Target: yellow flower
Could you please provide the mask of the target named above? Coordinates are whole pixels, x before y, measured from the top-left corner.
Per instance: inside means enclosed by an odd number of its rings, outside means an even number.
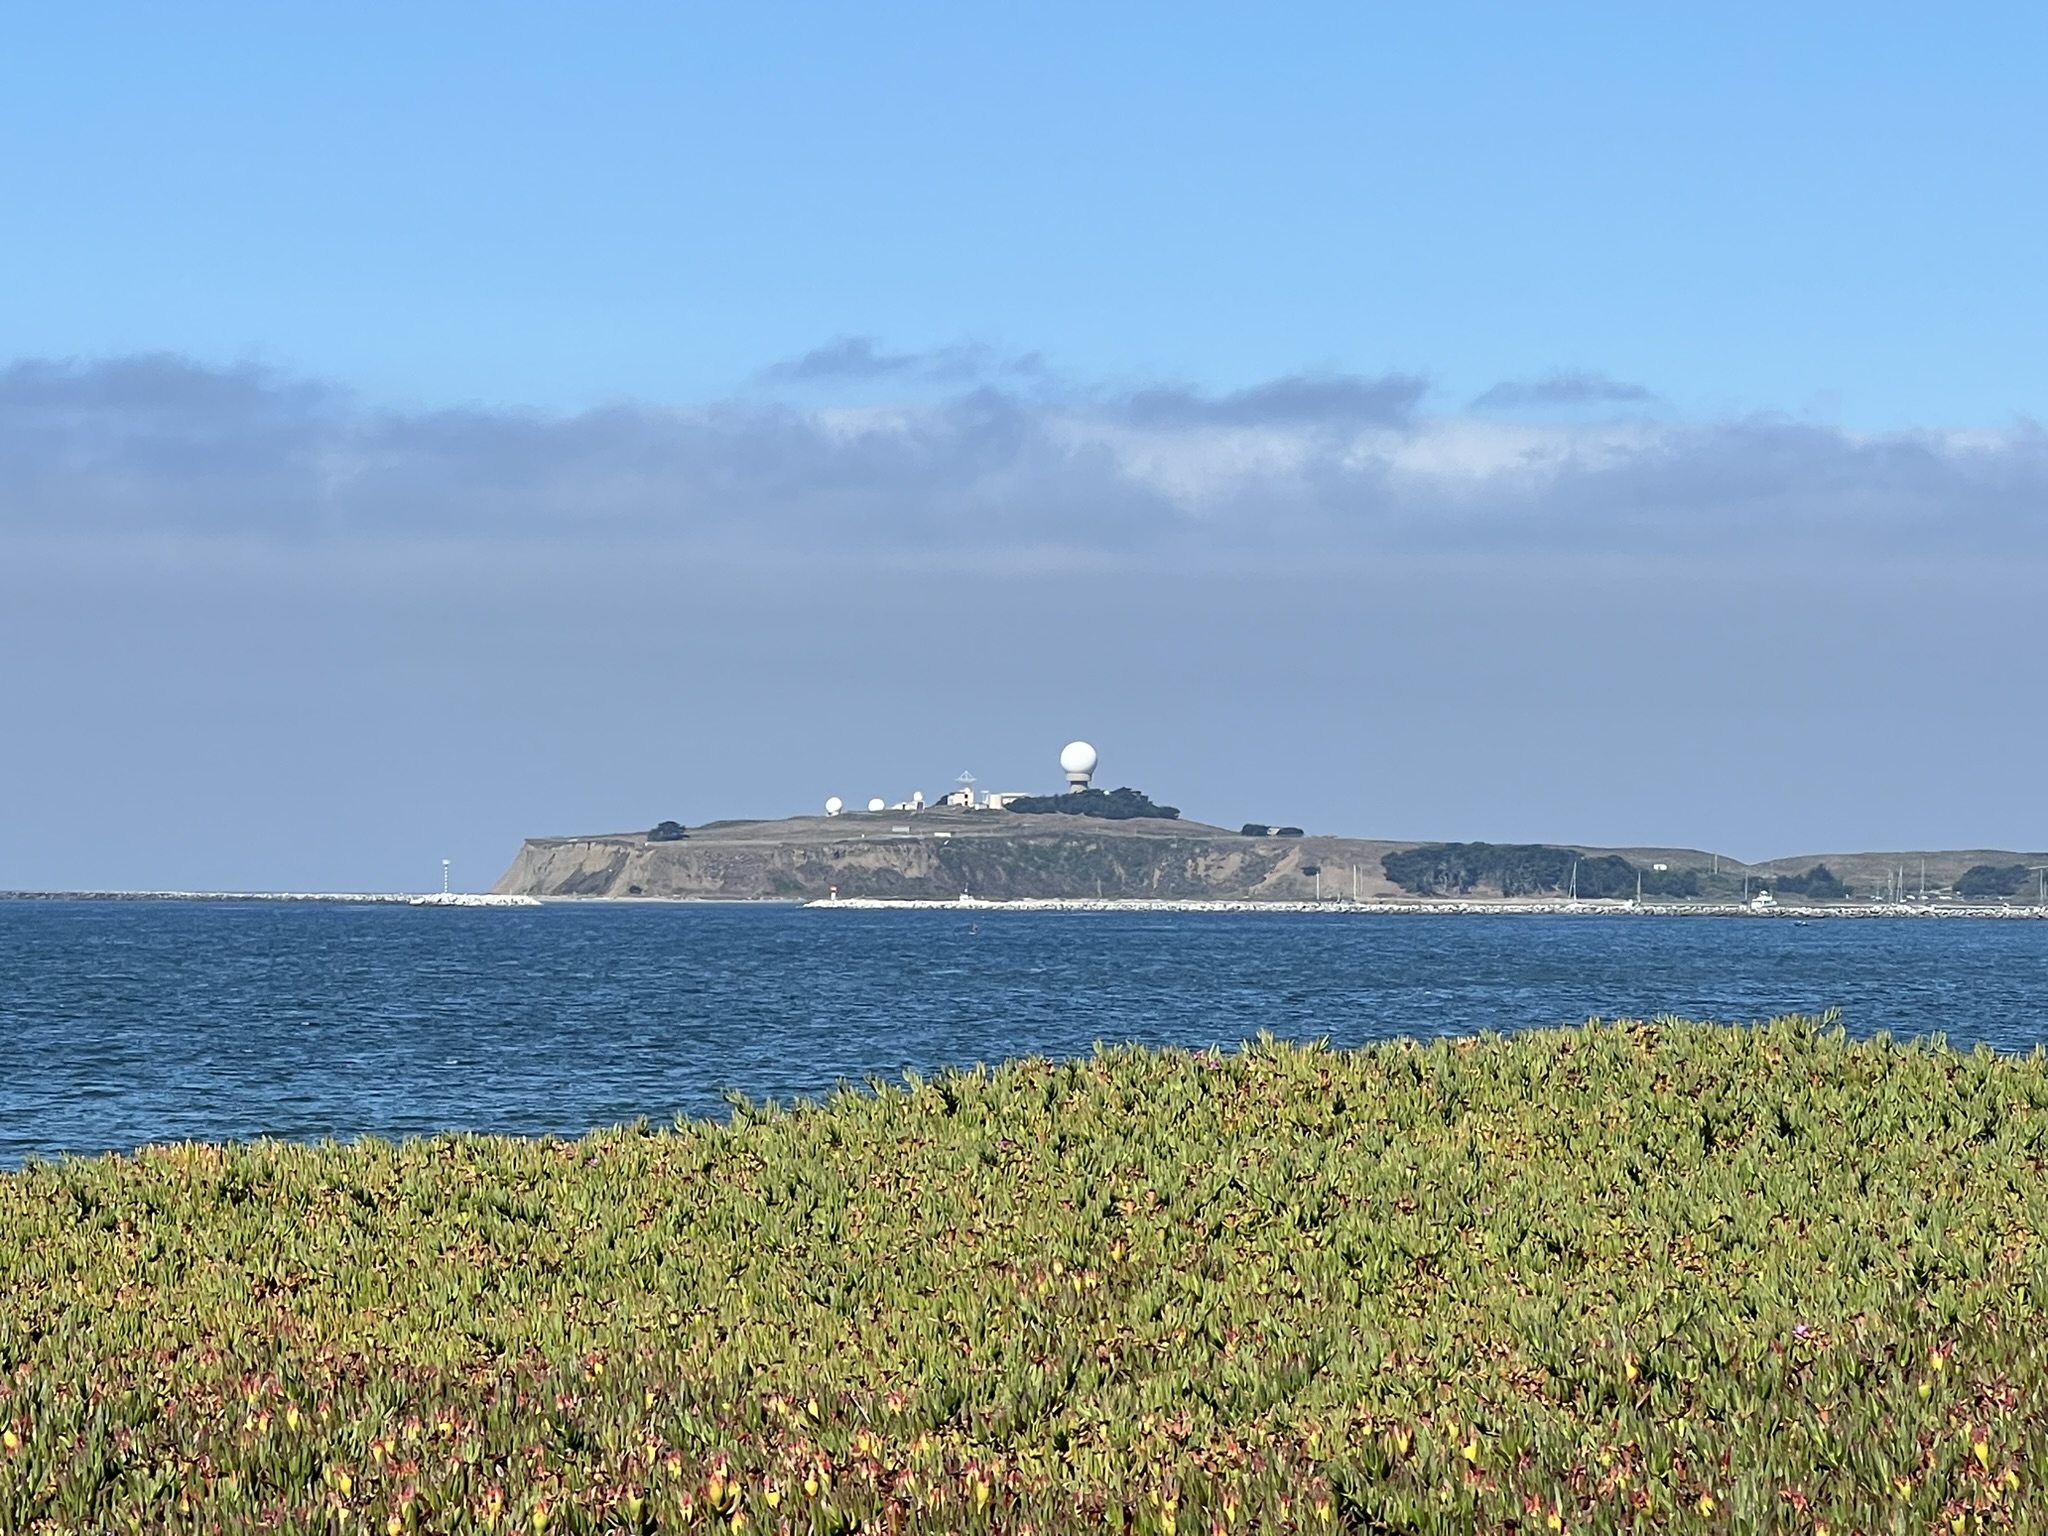
[[[1713,1497],[1709,1494],[1703,1493],[1698,1502],[1699,1513],[1703,1516],[1708,1516],[1712,1514],[1715,1507]]]

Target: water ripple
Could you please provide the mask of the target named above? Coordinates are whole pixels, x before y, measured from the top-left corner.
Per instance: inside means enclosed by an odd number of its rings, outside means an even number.
[[[1083,1055],[1098,1041],[1227,1046],[1260,1032],[1348,1044],[1665,1012],[1733,1020],[1837,1005],[1855,1033],[1933,1034],[2023,1052],[2048,1037],[2048,924],[1886,921],[1808,924],[1701,920],[1169,914],[826,913],[779,907],[550,907],[522,911],[203,903],[0,902],[0,1162],[190,1138],[401,1136],[447,1130],[576,1134],[595,1125],[716,1114],[729,1087],[757,1098],[823,1094],[840,1082],[1034,1054]]]

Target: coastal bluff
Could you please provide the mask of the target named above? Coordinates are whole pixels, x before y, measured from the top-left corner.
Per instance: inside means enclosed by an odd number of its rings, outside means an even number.
[[[1172,817],[1109,819],[1079,815],[941,808],[708,823],[684,828],[528,839],[491,891],[497,896],[551,899],[780,901],[853,900],[912,901],[1178,901],[1292,904],[1319,901],[1456,906],[1563,897],[1560,890],[1479,880],[1420,894],[1388,877],[1386,856],[1420,849],[1562,854],[1622,868],[1623,887],[1581,892],[1580,907],[1622,906],[1639,871],[1649,903],[1703,910],[1746,904],[1754,892],[1775,888],[1784,904],[1835,909],[1980,911],[2046,907],[2048,855],[1993,849],[1801,855],[1752,864],[1693,848],[1455,845],[1317,835],[1259,835]],[[2011,892],[1988,895],[1971,887],[1985,873],[2003,877]],[[1684,882],[1682,892],[1655,889],[1666,871]],[[1813,882],[1820,865],[1831,872],[1825,894]]]
[[[1382,871],[1385,855],[1420,846],[1414,842],[1322,836],[1259,836],[1182,819],[1108,820],[1061,815],[943,809],[708,823],[670,841],[641,832],[527,839],[493,892],[547,898],[765,900],[870,899],[1153,899],[1293,902],[1325,900],[1391,901],[1409,899]],[[1651,850],[1675,860],[1707,862],[1709,855],[1683,850]]]
[[[1413,844],[1319,836],[1257,837],[1181,819],[1111,821],[1050,814],[928,809],[920,813],[860,813],[692,826],[680,840],[654,840],[644,832],[527,839],[493,892],[542,897],[815,900],[837,891],[842,898],[956,899],[964,893],[983,898],[1148,898],[1299,901],[1324,897],[1351,896],[1354,867],[1361,900],[1399,895],[1381,871],[1382,856]]]

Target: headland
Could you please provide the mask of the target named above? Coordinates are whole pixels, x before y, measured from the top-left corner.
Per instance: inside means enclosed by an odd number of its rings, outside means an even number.
[[[1180,819],[1106,821],[1066,815],[943,808],[710,823],[657,839],[646,831],[528,839],[493,891],[545,899],[788,901],[839,905],[1001,903],[1024,908],[1162,905],[1280,910],[1572,913],[1627,911],[1705,916],[2042,915],[2031,870],[2048,863],[2048,855],[2004,850],[1940,850],[1800,855],[1751,865],[1704,849],[1540,845],[1541,861],[1521,848],[1522,862],[1549,863],[1562,872],[1518,889],[1514,873],[1473,868],[1433,886],[1410,867],[1441,849],[1469,852],[1494,845],[1247,832]],[[1966,875],[1982,869],[2008,872],[2006,895],[1976,895]],[[1605,882],[1594,895],[1588,871],[1599,870]],[[1571,892],[1574,862],[1581,882],[1577,900]]]
[[[1129,786],[1105,792],[1091,783],[1100,761],[1093,745],[1076,741],[1060,752],[1063,794],[977,793],[971,773],[934,804],[918,792],[892,804],[875,796],[860,810],[829,796],[822,815],[769,820],[662,821],[648,831],[528,839],[492,891],[500,898],[783,901],[836,906],[1006,904],[1021,909],[1169,906],[1201,909],[1681,913],[1701,915],[2048,915],[2048,855],[2000,850],[1924,850],[1802,855],[1751,864],[1714,851],[1691,848],[1442,842],[1348,837],[1259,822],[1232,828],[1196,822]]]

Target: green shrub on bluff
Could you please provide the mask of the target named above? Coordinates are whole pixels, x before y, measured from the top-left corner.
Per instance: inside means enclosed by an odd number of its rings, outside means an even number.
[[[1683,1531],[2040,1529],[2044,1494],[2048,1061],[1849,1041],[1806,1021],[1740,1029],[1660,1022],[1344,1052],[1261,1043],[1229,1055],[1121,1051],[851,1093],[797,1112],[742,1106],[729,1123],[556,1142],[455,1139],[397,1145],[177,1147],[0,1177],[0,1530],[763,1530],[930,1529]]]
[[[1970,867],[1954,882],[1954,890],[1964,898],[2009,897],[2016,894],[2029,883],[2034,871],[2024,864],[2005,866],[1978,864]]]
[[[1396,884],[1417,895],[1464,894],[1488,886],[1506,897],[1576,889],[1577,894],[1590,899],[1635,895],[1639,871],[1619,855],[1590,856],[1548,845],[1501,845],[1486,843],[1438,843],[1386,854],[1382,861],[1384,873]]]

